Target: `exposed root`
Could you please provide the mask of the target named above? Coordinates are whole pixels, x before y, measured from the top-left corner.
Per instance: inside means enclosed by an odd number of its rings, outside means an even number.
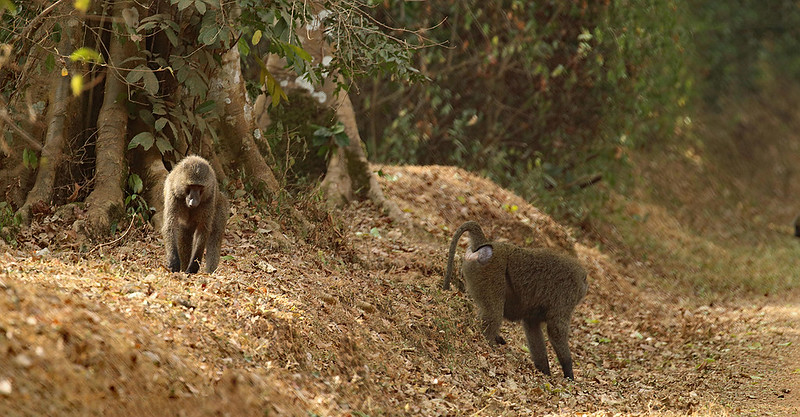
[[[338,206],[348,203],[354,200],[359,192],[379,206],[385,214],[395,222],[402,225],[408,225],[408,220],[396,203],[386,198],[379,184],[375,175],[370,169],[357,126],[353,107],[348,95],[341,92],[336,102],[336,114],[339,121],[344,125],[345,131],[350,139],[350,143],[346,148],[338,149],[328,163],[327,173],[320,186],[331,205]]]

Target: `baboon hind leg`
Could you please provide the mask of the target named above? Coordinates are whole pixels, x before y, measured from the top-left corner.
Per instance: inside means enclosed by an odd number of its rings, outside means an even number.
[[[530,318],[523,321],[523,326],[526,336],[527,342],[531,357],[534,363],[535,367],[545,375],[550,375],[550,369],[546,351],[546,348],[542,331],[542,321]]]
[[[570,349],[569,348],[569,323],[562,320],[548,320],[547,329],[550,342],[554,349],[562,369],[565,377],[570,379],[574,379],[573,372],[573,367]]]

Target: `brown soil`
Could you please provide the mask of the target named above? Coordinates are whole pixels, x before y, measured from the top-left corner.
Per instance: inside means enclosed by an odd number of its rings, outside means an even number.
[[[262,415],[376,416],[381,415],[797,415],[800,408],[800,305],[786,297],[746,298],[735,303],[702,305],[660,292],[639,277],[647,266],[630,259],[622,264],[588,241],[576,242],[571,232],[514,194],[456,167],[382,167],[381,185],[408,215],[414,230],[399,229],[368,203],[320,217],[316,231],[300,238],[288,220],[268,216],[240,202],[233,205],[220,268],[214,275],[168,274],[157,234],[147,227],[129,232],[121,242],[80,254],[69,230],[54,214],[40,219],[34,227],[18,236],[18,248],[3,247],[0,262],[0,416],[91,415],[149,416]],[[590,292],[573,317],[572,344],[576,381],[564,380],[552,354],[553,377],[539,374],[528,357],[520,325],[508,323],[501,329],[508,345],[489,347],[478,330],[473,303],[466,294],[441,289],[448,240],[453,229],[466,219],[478,219],[490,238],[504,238],[520,245],[557,247],[576,255],[589,272]],[[50,244],[49,253],[36,252]]]

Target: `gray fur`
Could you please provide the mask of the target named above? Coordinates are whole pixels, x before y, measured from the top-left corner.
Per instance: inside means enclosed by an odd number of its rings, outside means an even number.
[[[199,269],[204,252],[206,252],[206,273],[213,273],[218,266],[223,235],[228,216],[228,200],[219,190],[214,171],[208,162],[201,157],[193,155],[185,158],[176,165],[166,178],[164,186],[164,217],[162,230],[166,251],[168,267],[173,272],[184,271],[188,273],[196,273]]]
[[[572,360],[568,342],[572,312],[587,292],[586,272],[575,259],[544,248],[528,249],[502,242],[488,241],[478,223],[470,221],[463,224],[456,230],[449,249],[447,271],[443,284],[443,289],[449,289],[452,276],[455,251],[460,237],[465,231],[470,233],[470,243],[462,263],[462,271],[467,291],[476,303],[483,333],[489,344],[505,344],[505,340],[498,334],[503,317],[513,322],[522,320],[530,353],[537,369],[549,376],[550,370],[541,326],[546,322],[548,335],[562,368],[565,377],[573,379]]]

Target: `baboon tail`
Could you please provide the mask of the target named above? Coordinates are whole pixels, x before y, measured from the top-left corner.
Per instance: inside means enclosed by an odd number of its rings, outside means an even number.
[[[486,238],[479,224],[474,221],[469,221],[462,224],[456,231],[451,241],[449,249],[446,275],[445,276],[442,286],[445,290],[449,289],[453,273],[453,267],[455,252],[459,240],[462,234],[467,231],[470,233],[471,245],[475,248],[479,247],[487,242]]]

